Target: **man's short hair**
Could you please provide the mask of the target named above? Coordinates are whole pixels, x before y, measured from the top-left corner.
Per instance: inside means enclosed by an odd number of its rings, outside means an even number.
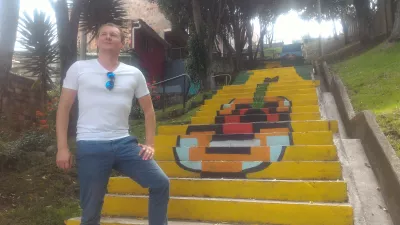
[[[119,30],[121,38],[121,42],[124,43],[125,39],[125,37],[124,33],[121,28],[121,27],[113,23],[108,23],[101,25],[98,31],[97,38],[99,37],[100,33],[100,31],[103,27],[108,26],[117,28]]]

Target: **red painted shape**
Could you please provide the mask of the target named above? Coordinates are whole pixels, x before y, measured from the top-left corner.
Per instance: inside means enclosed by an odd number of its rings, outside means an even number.
[[[254,133],[252,123],[239,123],[235,124],[223,124],[223,133],[226,134],[235,134],[242,133],[240,134],[249,133]]]
[[[279,120],[279,114],[268,114],[267,117],[267,121],[274,122],[280,121]]]
[[[269,109],[267,108],[265,108],[261,110],[266,114],[269,114]]]
[[[248,110],[249,109],[241,109],[239,112],[240,115],[244,115]]]
[[[227,123],[240,123],[240,115],[232,115],[230,116],[225,116],[224,118],[224,122]]]

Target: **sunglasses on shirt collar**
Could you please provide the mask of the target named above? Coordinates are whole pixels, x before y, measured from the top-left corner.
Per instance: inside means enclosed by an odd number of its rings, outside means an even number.
[[[106,85],[105,85],[108,90],[112,90],[114,88],[115,74],[113,72],[109,72],[108,71],[107,76],[110,80],[106,82]]]

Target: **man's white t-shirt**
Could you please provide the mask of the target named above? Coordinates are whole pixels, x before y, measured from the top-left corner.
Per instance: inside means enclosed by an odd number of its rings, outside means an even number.
[[[63,88],[77,90],[77,94],[79,102],[78,108],[79,114],[77,125],[77,140],[110,140],[117,139],[129,136],[129,115],[130,115],[133,97],[140,98],[149,94],[145,78],[142,72],[137,68],[120,62],[116,70],[112,71],[115,75],[114,87],[111,91],[106,88],[106,84],[109,79],[107,76],[108,71],[99,63],[97,59],[76,61],[68,70],[63,84]]]

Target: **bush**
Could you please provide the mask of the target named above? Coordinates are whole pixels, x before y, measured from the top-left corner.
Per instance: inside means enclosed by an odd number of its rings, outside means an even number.
[[[13,145],[19,150],[23,152],[43,151],[47,150],[45,149],[52,144],[54,139],[49,133],[42,132],[34,130],[30,130],[22,134],[20,138],[17,140],[13,142]]]

